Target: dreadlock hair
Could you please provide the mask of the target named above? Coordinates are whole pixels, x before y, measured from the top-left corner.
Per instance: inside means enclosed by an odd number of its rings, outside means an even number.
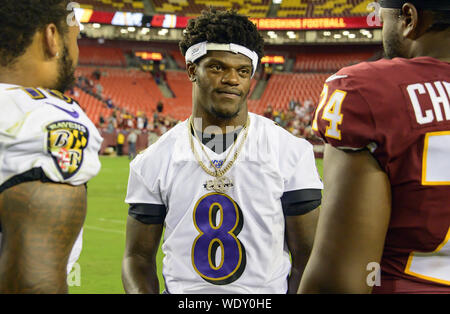
[[[195,44],[205,41],[216,43],[234,43],[245,47],[255,52],[259,56],[259,62],[264,55],[264,40],[253,23],[245,16],[239,14],[235,11],[220,11],[212,8],[208,11],[204,10],[199,17],[190,20],[187,27],[184,31],[184,39],[178,44],[184,57],[188,48]]]
[[[70,0],[2,0],[0,7],[0,33],[2,38],[0,41],[0,66],[5,67],[10,66],[15,62],[17,58],[23,55],[31,43],[36,32],[41,30],[47,25],[52,23],[55,24],[60,34],[66,34],[68,30],[68,26],[66,23],[68,12],[66,8]]]

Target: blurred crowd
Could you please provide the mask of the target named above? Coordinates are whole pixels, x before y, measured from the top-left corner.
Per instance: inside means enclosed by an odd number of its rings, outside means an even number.
[[[148,118],[144,112],[138,112],[136,116],[132,115],[124,109],[115,108],[109,117],[100,116],[100,120],[97,125],[104,135],[110,134],[114,136],[115,147],[114,152],[119,156],[124,154],[123,147],[127,147],[125,154],[127,154],[131,160],[136,156],[136,152],[142,150],[156,142],[157,139],[181,121],[164,114],[163,102],[159,102],[157,107],[152,117]],[[265,117],[271,119],[294,135],[312,141],[316,139],[315,135],[312,133],[311,126],[315,105],[311,100],[307,100],[302,103],[292,99],[287,109],[275,109],[268,105],[264,113]]]
[[[269,104],[263,114],[265,117],[271,119],[294,135],[300,137],[308,139],[312,139],[315,137],[312,131],[311,127],[315,106],[314,102],[309,99],[302,103],[297,100],[292,100],[290,101],[287,109],[275,109]]]
[[[148,117],[145,112],[137,112],[135,116],[125,108],[115,105],[111,99],[103,96],[103,87],[100,82],[102,74],[99,70],[94,70],[90,76],[88,77],[82,75],[78,76],[75,86],[94,97],[103,102],[106,107],[112,110],[111,116],[106,117],[100,114],[99,121],[94,121],[103,134],[105,134],[114,144],[107,144],[113,147],[114,153],[118,155],[128,154],[130,159],[134,158],[137,152],[151,145],[161,136],[177,124],[179,121],[164,113],[164,104],[159,101],[151,117]],[[309,99],[302,102],[298,100],[292,99],[289,103],[286,109],[273,108],[269,103],[263,114],[267,118],[272,120],[296,136],[311,140],[315,139],[311,127],[315,105],[313,101]],[[79,97],[77,89],[73,89],[68,93],[76,99]]]

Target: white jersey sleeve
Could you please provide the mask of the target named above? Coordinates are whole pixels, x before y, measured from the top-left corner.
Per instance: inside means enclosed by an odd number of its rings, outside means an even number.
[[[103,140],[94,124],[90,120],[75,101],[56,91],[33,88],[26,88],[10,85],[0,84],[0,100],[2,104],[2,109],[9,114],[0,116],[0,185],[2,190],[24,181],[16,176],[23,176],[23,180],[37,180],[66,183],[72,185],[80,185],[85,183],[100,171],[100,163],[98,154]]]
[[[149,168],[149,167],[143,168],[144,164],[142,163],[141,158],[144,154],[140,154],[131,162],[130,167],[130,172],[126,199],[126,203],[131,204],[138,204],[142,203],[147,204],[157,204],[162,205],[164,201],[162,201],[158,185],[156,184],[149,185],[149,183],[157,181],[157,173],[152,173],[156,167]],[[156,179],[152,181],[148,180],[144,180],[144,175],[146,178],[153,177]],[[147,174],[143,174],[144,170]]]
[[[286,152],[291,154],[285,160],[286,162],[280,165],[281,170],[285,175],[285,192],[307,189],[323,189],[323,185],[316,167],[314,154],[312,145],[305,140],[298,138],[292,138],[290,145],[296,148],[287,150]]]
[[[285,130],[281,130],[280,139],[280,153],[283,154],[283,158],[279,158],[280,163],[279,166],[284,179],[284,192],[281,198],[284,213],[289,216],[304,214],[318,207],[321,202],[321,192],[323,185],[317,169],[312,145],[307,141],[289,134]]]
[[[159,167],[145,167],[143,160],[144,152],[136,157],[130,165],[130,172],[125,202],[129,204],[129,215],[142,222],[148,224],[163,224],[166,213],[166,206],[162,198],[160,190],[159,179],[158,179],[160,175],[158,171]]]

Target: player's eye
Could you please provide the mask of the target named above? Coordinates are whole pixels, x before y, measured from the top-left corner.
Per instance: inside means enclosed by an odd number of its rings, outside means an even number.
[[[242,68],[240,69],[239,70],[239,74],[244,77],[248,77],[246,76],[250,75],[250,70],[247,68]]]
[[[217,64],[213,64],[209,66],[210,69],[214,71],[222,71],[223,69],[223,67],[221,65]]]

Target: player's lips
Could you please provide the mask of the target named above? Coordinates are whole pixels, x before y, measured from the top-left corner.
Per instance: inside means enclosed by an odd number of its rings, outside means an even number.
[[[229,89],[218,89],[217,91],[216,89],[216,93],[226,96],[231,97],[241,97],[242,93],[238,90],[233,89],[227,90]]]

